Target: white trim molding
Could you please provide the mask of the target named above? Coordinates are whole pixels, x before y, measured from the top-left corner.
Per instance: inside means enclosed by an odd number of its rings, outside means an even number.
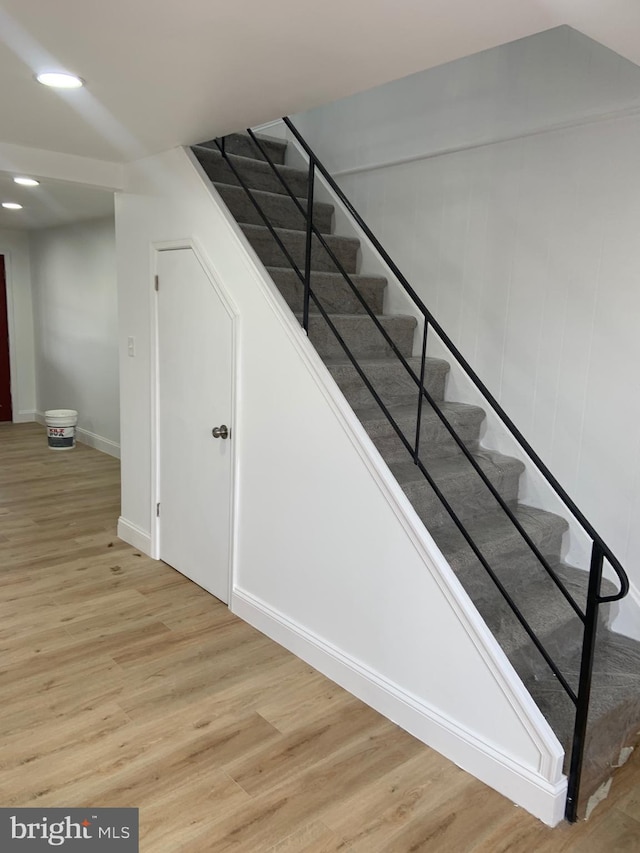
[[[36,412],[35,410],[24,410],[22,411],[14,412],[13,419],[13,423],[28,423],[37,421]]]
[[[117,535],[120,539],[138,549],[148,556],[151,556],[151,536],[149,532],[128,521],[121,516],[118,520],[117,527]]]
[[[76,437],[78,441],[116,458],[120,458],[120,445],[111,440],[82,428],[76,427]]]
[[[410,733],[454,762],[463,769],[523,807],[548,825],[554,826],[562,820],[565,806],[567,781],[565,776],[554,784],[516,761],[510,756],[479,740],[477,736],[417,697],[413,696],[375,672],[246,591],[236,587],[233,591],[230,607],[235,614],[286,648]]]

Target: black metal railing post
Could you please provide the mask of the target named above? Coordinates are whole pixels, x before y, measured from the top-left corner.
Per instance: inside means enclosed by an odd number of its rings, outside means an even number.
[[[313,209],[315,166],[314,158],[309,157],[308,184],[307,212],[306,221],[306,241],[304,285],[303,320],[303,328],[308,335],[309,317],[309,310],[311,283],[311,263],[312,247],[313,225]]]
[[[566,817],[569,822],[577,821],[580,783],[586,740],[596,638],[598,619],[598,608],[601,601],[600,594],[602,578],[604,553],[600,544],[594,540],[592,548],[580,672],[574,731],[573,737],[566,806]]]
[[[428,320],[426,316],[424,318],[421,362],[419,384],[418,395],[418,406],[416,424],[416,432],[414,454],[414,463],[417,464],[419,459],[419,454],[422,414],[424,396],[424,385],[426,362],[427,336],[428,332]]]

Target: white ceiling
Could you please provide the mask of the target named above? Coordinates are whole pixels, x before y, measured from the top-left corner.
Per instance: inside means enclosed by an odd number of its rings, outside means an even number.
[[[111,0],[101,3],[82,0],[0,0],[0,114],[2,121],[0,141],[108,160],[129,160],[308,108],[404,75],[553,26],[555,22],[545,3],[534,0],[324,0],[319,4],[306,0]],[[56,94],[33,81],[34,72],[62,66],[86,79],[87,89]]]
[[[75,157],[78,174],[120,163],[169,148],[195,142],[306,109],[457,58],[565,23],[640,64],[640,0],[357,0],[268,0],[163,0],[112,0],[100,3],[83,0],[0,0],[0,169],[8,170],[18,150],[35,153],[38,164],[50,152],[49,178],[67,177]],[[62,68],[78,74],[86,80],[86,89],[60,93],[41,86],[32,79],[35,72]],[[62,186],[46,186],[53,207],[71,202]],[[79,205],[100,205],[95,189]],[[55,171],[61,157],[66,157],[64,175]],[[20,213],[25,223],[30,214]]]
[[[29,188],[16,185],[9,174],[0,173],[0,202],[8,201],[22,204],[24,209],[17,211],[0,208],[0,228],[17,229],[27,229],[44,228],[87,219],[91,219],[113,215],[114,205],[113,192],[88,187],[73,183],[51,180],[43,181],[39,187]]]

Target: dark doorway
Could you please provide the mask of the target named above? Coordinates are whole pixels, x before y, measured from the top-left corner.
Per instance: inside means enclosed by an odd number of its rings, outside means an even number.
[[[0,254],[0,422],[12,421],[12,412],[9,343],[7,302],[5,271],[5,261],[4,256]]]

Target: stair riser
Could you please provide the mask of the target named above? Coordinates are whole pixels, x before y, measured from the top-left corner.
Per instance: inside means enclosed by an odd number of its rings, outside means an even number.
[[[354,356],[358,358],[377,358],[386,357],[390,351],[390,346],[368,317],[333,315],[331,320]],[[322,358],[340,358],[345,356],[344,350],[322,316],[310,316],[309,329],[309,338]],[[395,344],[405,357],[412,353],[415,325],[413,318],[394,316],[378,318]]]
[[[305,218],[290,197],[276,194],[261,193],[256,193],[255,198],[268,219],[274,227],[304,231],[306,224]],[[216,184],[216,188],[222,197],[237,222],[263,226],[264,222],[260,215],[242,187],[222,184]],[[314,206],[314,224],[321,233],[330,233],[332,228],[333,210],[332,205],[317,202]],[[302,204],[306,206],[306,200],[301,199]]]
[[[530,537],[544,556],[557,560],[560,553],[565,527],[555,524],[552,517],[549,523],[525,526]],[[527,548],[517,530],[513,527],[513,532],[503,535],[480,548],[484,556],[490,564],[502,554],[514,552],[519,549]],[[463,584],[472,598],[479,593],[473,588],[472,574],[464,574],[468,571],[473,570],[476,559],[470,548],[452,555],[446,555],[446,546],[443,550],[453,569],[461,578]],[[431,529],[437,543],[439,539],[439,531]],[[531,559],[528,554],[526,559]]]
[[[440,420],[426,408],[422,418],[420,438],[420,450],[421,458],[453,456],[459,454],[460,450]],[[375,445],[387,463],[406,462],[409,457],[408,451],[389,422],[380,418],[375,423],[367,422],[363,424]],[[455,414],[448,419],[466,446],[473,450],[477,446],[481,424],[485,416],[474,409],[467,414]],[[416,418],[401,418],[396,421],[412,445],[415,439]]]
[[[585,747],[587,759],[583,765],[578,808],[578,818],[583,821],[590,812],[590,801],[593,796],[596,803],[600,801],[599,790],[605,783],[613,777],[617,770],[628,758],[632,751],[637,750],[640,742],[640,701],[636,696],[623,702],[605,719],[588,729]],[[564,772],[568,773],[570,756],[566,755]]]
[[[254,160],[235,158],[232,162],[245,183],[252,189],[260,190],[273,193],[287,194],[286,190],[269,165],[259,160]],[[194,148],[194,152],[211,180],[215,183],[240,185],[233,172],[219,153],[211,149]],[[292,193],[300,198],[307,198],[307,173],[284,166],[280,168],[280,172],[287,182]]]
[[[477,517],[486,511],[487,501],[495,502],[479,475],[468,465],[463,464],[463,474],[454,479],[449,477],[446,481],[436,483],[451,506],[461,520],[466,521]],[[427,528],[446,523],[450,516],[426,479],[401,486]],[[494,471],[488,474],[490,481],[505,501],[513,506],[517,500],[520,470],[506,472]]]
[[[266,228],[254,229],[243,228],[251,244],[265,266],[289,266],[289,261],[277,242]],[[326,240],[330,248],[347,273],[356,273],[359,246],[357,241],[335,236],[327,236]],[[289,232],[278,234],[294,262],[300,271],[304,272],[306,257],[306,235],[302,232]],[[312,246],[311,265],[314,270],[329,272],[336,272],[336,265],[323,246],[314,237]]]
[[[543,641],[553,659],[560,660],[568,655],[580,653],[582,645],[582,624],[577,616],[548,584],[548,589],[536,594],[535,605],[528,607],[524,604],[523,614]],[[486,619],[489,627],[496,626],[502,644],[514,667],[526,684],[540,677],[547,677],[549,669],[541,655],[532,656],[529,642],[522,629],[505,628],[506,619],[502,619],[502,626],[498,623],[495,615],[489,615]],[[610,616],[609,605],[600,607],[599,620],[599,630],[605,630]],[[566,676],[573,687],[577,690],[578,684],[578,673],[567,673]],[[480,600],[476,605],[482,613],[484,605]]]
[[[492,563],[492,567],[516,602],[522,614],[554,660],[560,661],[580,649],[582,637],[582,622],[559,591],[552,579],[531,551],[523,549],[518,553],[502,557]],[[509,607],[492,583],[487,583],[485,570],[479,566],[469,566],[458,575],[480,612],[521,676],[526,681],[539,676],[546,677],[549,671],[548,666],[540,654],[532,655],[531,642]],[[585,610],[588,575],[572,567],[560,564],[557,558],[548,557],[549,562],[579,606]],[[607,617],[606,607],[600,616],[602,625]]]
[[[366,314],[365,309],[340,274],[312,274],[311,283],[312,291],[316,294],[323,307],[328,313],[347,314]],[[293,270],[269,268],[269,271],[277,286],[291,308],[297,312],[302,311],[304,288]],[[353,282],[375,315],[382,314],[384,290],[386,283],[384,279],[369,279],[356,276]],[[317,309],[311,300],[311,310],[317,313]]]
[[[585,741],[584,760],[580,785],[578,816],[584,819],[588,808],[589,800],[606,781],[611,778],[624,759],[620,761],[625,747],[638,747],[640,724],[640,694],[638,690],[638,654],[637,645],[631,653],[631,659],[627,661],[616,660],[608,661],[613,667],[605,674],[598,665],[598,653],[596,645],[596,658],[591,689],[591,713]],[[560,742],[566,746],[563,772],[568,773],[573,732],[573,713],[560,684],[548,671],[538,678],[524,681],[540,709],[558,735]],[[579,667],[579,653],[576,653],[570,668],[570,684],[577,684]]]
[[[257,145],[251,139],[247,134],[230,134],[224,138],[224,146],[227,153],[233,154],[254,159],[265,160]],[[274,140],[259,139],[261,146],[267,153],[273,162],[277,164],[284,164],[287,143]],[[217,151],[218,149],[214,140],[201,144],[205,147],[212,148]]]
[[[566,642],[576,644],[581,634],[582,622],[559,593],[549,590],[547,594],[541,594],[533,606],[521,596],[513,596],[522,614],[550,654],[555,660],[554,650],[548,639],[557,634],[560,629]],[[506,602],[498,600],[499,594],[492,603],[486,598],[473,602],[505,652],[512,660],[522,662],[516,668],[521,677],[525,677],[532,660],[539,659],[540,665],[549,668],[541,655],[532,649],[532,642]],[[577,681],[571,686],[577,689]],[[465,585],[465,580],[461,578],[461,582]]]
[[[373,364],[365,363],[361,365],[376,391],[386,405],[413,403],[417,406],[418,395],[417,386],[411,379],[402,365],[396,359],[390,359],[388,364]],[[374,403],[374,398],[351,364],[329,365],[329,369],[343,393],[353,407],[368,406]],[[445,362],[429,359],[426,364],[425,375],[425,386],[430,395],[437,401],[443,401],[448,367]],[[410,359],[409,363],[416,375],[420,376],[420,359]]]
[[[625,747],[637,746],[640,735],[640,652],[637,642],[604,630],[598,632],[591,689],[589,724],[587,728],[578,813],[579,817],[585,817],[589,799],[615,772],[620,763],[621,754]],[[573,732],[574,718],[573,709],[556,678],[538,664],[538,671],[522,679],[566,749],[564,771],[568,772]],[[560,667],[572,686],[577,685],[581,660],[581,650],[577,648],[573,653],[561,656]]]

